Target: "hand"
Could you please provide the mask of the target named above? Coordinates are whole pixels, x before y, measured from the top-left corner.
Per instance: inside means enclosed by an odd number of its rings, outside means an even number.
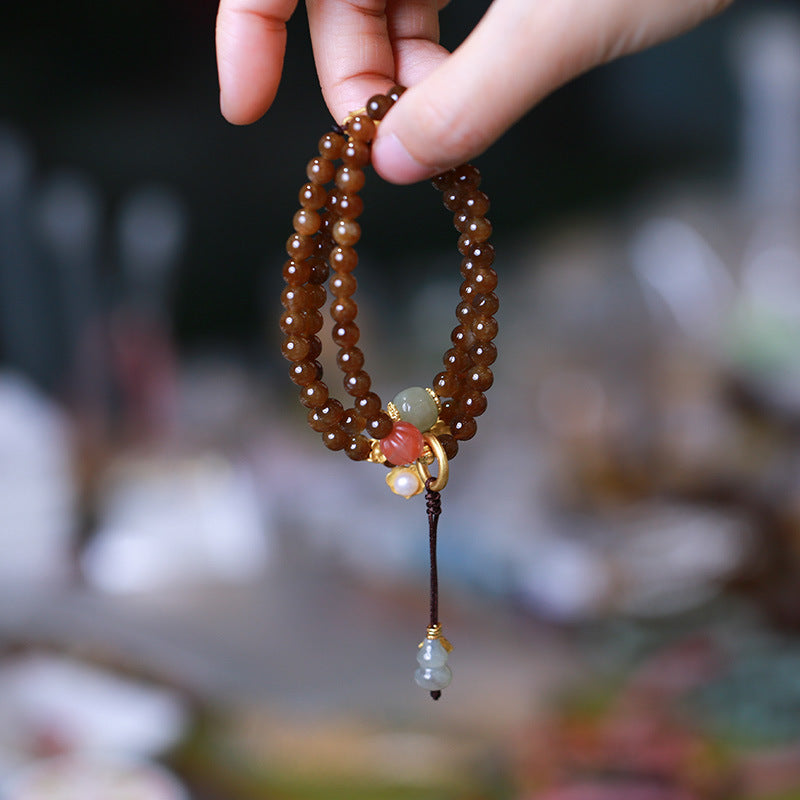
[[[410,87],[382,122],[373,146],[373,166],[386,180],[407,184],[428,177],[480,154],[541,99],[563,83],[594,66],[682,32],[729,5],[732,0],[494,0],[480,23],[451,55],[438,44],[438,11],[448,0],[306,0],[314,54],[324,97],[337,122],[376,93],[385,93],[395,82]],[[257,120],[272,104],[281,75],[286,41],[285,23],[294,11],[298,0],[221,0],[217,22],[217,47],[222,113],[230,121],[241,125]]]

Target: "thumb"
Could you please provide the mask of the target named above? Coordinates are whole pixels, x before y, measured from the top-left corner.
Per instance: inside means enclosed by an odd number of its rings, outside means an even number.
[[[373,146],[373,166],[385,179],[397,183],[411,183],[442,172],[481,153],[541,99],[568,80],[598,64],[649,45],[685,30],[728,5],[732,0],[587,0],[495,0],[479,24],[460,47],[418,84],[406,91],[381,124]]]

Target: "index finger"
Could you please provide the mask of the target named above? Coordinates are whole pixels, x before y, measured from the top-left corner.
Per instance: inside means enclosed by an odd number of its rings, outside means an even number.
[[[217,16],[216,41],[221,110],[226,119],[235,124],[248,124],[260,118],[272,104],[280,82],[286,45],[286,23],[296,8],[297,0],[221,0]]]

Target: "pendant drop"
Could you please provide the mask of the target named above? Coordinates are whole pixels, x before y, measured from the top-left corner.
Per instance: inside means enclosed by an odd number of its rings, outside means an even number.
[[[414,679],[418,686],[429,691],[434,700],[438,700],[441,695],[441,690],[447,687],[452,679],[452,673],[447,663],[449,653],[452,649],[452,645],[441,635],[441,625],[438,624],[428,629],[428,636],[420,643],[417,658],[418,667],[415,672]]]

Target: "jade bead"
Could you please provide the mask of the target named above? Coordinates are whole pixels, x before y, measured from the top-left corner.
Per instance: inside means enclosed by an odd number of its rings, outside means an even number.
[[[398,411],[401,420],[411,423],[422,432],[428,431],[436,423],[438,416],[438,408],[436,402],[423,387],[411,387],[403,390],[396,395],[392,401]]]

